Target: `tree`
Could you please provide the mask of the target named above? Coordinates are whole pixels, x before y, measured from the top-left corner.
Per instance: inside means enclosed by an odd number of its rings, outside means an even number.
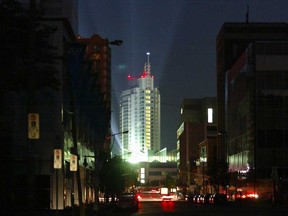
[[[228,171],[229,167],[228,163],[224,160],[221,160],[216,163],[212,163],[208,165],[208,168],[207,173],[210,177],[210,184],[215,186],[216,187],[216,191],[219,192],[219,188],[220,184],[221,186],[226,188],[227,185],[229,181],[228,176]]]
[[[166,178],[163,183],[164,187],[167,187],[169,190],[170,192],[171,188],[177,187],[176,186],[176,181],[171,175],[167,174]]]
[[[125,161],[123,165],[124,169],[124,175],[123,173],[125,180],[125,188],[129,188],[133,186],[135,186],[136,187],[140,185],[140,181],[139,183],[138,178],[136,171],[135,173],[135,168],[132,164]]]
[[[100,171],[100,190],[106,193],[106,198],[110,196],[115,196],[115,195],[120,193],[124,190],[125,184],[124,171],[123,162],[121,158],[119,157],[113,157],[105,162],[102,167]]]

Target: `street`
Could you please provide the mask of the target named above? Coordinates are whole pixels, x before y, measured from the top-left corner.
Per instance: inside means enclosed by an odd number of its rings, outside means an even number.
[[[252,215],[254,216],[279,215],[283,216],[288,215],[288,207],[280,206],[273,206],[270,204],[256,204],[258,203],[251,204],[229,203],[226,205],[209,205],[197,204],[197,205],[183,201],[178,201],[174,202],[170,201],[159,201],[157,202],[140,202],[138,211],[123,210],[115,209],[110,209],[106,211],[98,212],[100,213],[96,215],[109,216],[120,215],[127,216],[131,215],[135,216],[139,215],[154,216],[160,216],[164,215],[175,216],[187,216],[185,215],[194,216],[212,216],[224,216],[228,215],[239,216],[245,215],[246,216]]]

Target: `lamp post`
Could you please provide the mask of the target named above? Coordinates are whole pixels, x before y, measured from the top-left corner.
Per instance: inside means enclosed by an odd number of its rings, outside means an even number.
[[[228,140],[228,134],[227,130],[223,130],[225,131],[219,131],[218,134],[220,136],[222,136],[222,140],[221,138],[225,151],[225,157],[222,159],[225,159],[225,163],[226,162],[228,166],[228,170],[225,171],[226,175],[225,173],[225,182],[226,188],[225,186],[226,196],[228,193],[228,187],[227,187],[229,184],[227,175],[229,174],[229,162],[230,150]],[[216,190],[219,190],[219,186],[218,189]]]
[[[226,130],[222,131],[219,131],[218,134],[220,136],[222,136],[222,143],[225,149],[225,153],[226,155],[225,154],[226,160],[226,162],[229,163],[229,149],[228,144],[229,146],[228,141],[228,134]]]
[[[201,150],[200,163],[202,166],[202,181],[203,193],[207,192],[206,191],[206,187],[204,186],[206,186],[205,177],[205,164],[207,161],[207,155],[206,157],[207,152],[206,147],[202,147]]]
[[[93,182],[94,180],[95,199],[93,208],[94,210],[98,210],[99,206],[98,204],[99,200],[98,194],[99,182],[99,171],[101,166],[102,166],[100,161],[99,160],[99,150],[95,145],[94,150],[94,177],[95,175]],[[104,40],[97,35],[96,35],[92,37],[97,39],[95,40],[97,41],[95,45],[101,47],[106,47],[110,49],[109,45],[113,45],[120,46],[124,43],[123,42],[122,40],[116,40],[110,41],[107,39]],[[91,55],[91,59],[93,59],[94,64],[98,64],[97,62],[105,61],[102,59],[98,49],[97,49],[92,52],[95,53]],[[106,94],[110,94],[109,96],[111,96],[111,91]],[[93,50],[95,47],[96,46],[93,46]],[[95,59],[93,58],[96,57]],[[111,117],[110,120],[111,122]]]
[[[94,182],[95,197],[94,206],[94,210],[98,210],[98,180],[96,180],[97,176],[99,172],[98,172],[100,168],[99,167],[98,157],[99,152],[95,150],[94,155],[84,155],[84,162],[83,164],[85,168],[88,166],[87,159],[88,158],[94,158],[94,167],[95,179],[93,180]],[[112,145],[111,149],[109,149],[112,153],[112,149],[114,144],[115,136],[121,134],[126,134],[130,131],[124,131],[122,132],[116,133],[109,136],[109,137],[113,137]],[[87,194],[86,195],[86,202],[88,197],[87,198]],[[86,185],[86,189],[87,190],[87,187]],[[84,171],[86,172],[88,170]],[[88,192],[86,191],[86,193]],[[86,177],[87,179],[87,176]],[[86,182],[87,184],[87,181]]]
[[[84,169],[85,178],[84,176],[85,182],[84,181],[85,187],[85,202],[86,206],[88,204],[88,200],[89,196],[88,195],[88,191],[89,189],[87,185],[88,183],[87,176],[88,178],[87,172],[88,168],[87,170],[88,163],[87,162],[87,157],[93,157],[94,159],[94,156],[84,156],[84,160],[83,164],[85,171]]]
[[[123,42],[122,40],[115,40],[108,43],[111,45],[121,46]]]
[[[111,148],[109,149],[110,151],[111,156],[112,156],[112,152],[115,142],[115,136],[122,134],[127,134],[130,132],[127,130],[125,131],[119,132],[111,135],[108,137],[112,138],[110,137],[114,138],[112,139]]]

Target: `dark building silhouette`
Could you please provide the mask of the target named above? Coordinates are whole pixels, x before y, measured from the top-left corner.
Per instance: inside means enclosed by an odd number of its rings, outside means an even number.
[[[111,110],[111,54],[108,39],[103,39],[98,35],[94,35],[90,38],[77,38],[77,1],[68,1],[34,1],[36,9],[43,11],[42,23],[55,29],[48,39],[50,45],[57,48],[55,52],[61,57],[54,66],[59,69],[56,78],[60,86],[56,89],[48,86],[44,88],[28,88],[36,91],[26,90],[18,91],[2,86],[1,91],[0,123],[4,125],[5,131],[1,132],[1,171],[2,169],[0,190],[1,194],[1,201],[0,210],[8,210],[9,214],[17,211],[24,215],[32,215],[36,209],[57,209],[62,210],[69,207],[80,206],[85,202],[96,203],[99,185],[99,169],[102,162],[99,158],[111,150],[106,139],[110,132]],[[32,80],[36,85],[39,77],[36,69]],[[23,7],[29,7],[29,0],[22,0]],[[71,171],[71,161],[75,165],[76,171]],[[31,95],[33,95],[33,104],[31,105]],[[28,56],[32,50],[26,50]]]
[[[229,164],[229,171],[234,174],[232,185],[247,191],[259,193],[266,192],[285,192],[278,189],[287,181],[288,175],[288,161],[287,157],[288,149],[288,115],[288,25],[285,23],[224,23],[217,37],[217,83],[218,105],[218,160],[225,159]]]
[[[177,131],[177,147],[179,154],[178,168],[179,170],[179,180],[184,185],[190,186],[190,190],[194,190],[191,187],[201,186],[203,191],[203,172],[207,173],[207,164],[216,161],[216,150],[217,116],[217,98],[213,97],[207,97],[198,99],[190,98],[184,99],[181,104],[181,108],[180,125]],[[201,170],[199,167],[201,163]]]

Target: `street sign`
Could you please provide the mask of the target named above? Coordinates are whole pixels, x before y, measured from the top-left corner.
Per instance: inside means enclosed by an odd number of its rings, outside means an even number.
[[[31,139],[39,139],[40,135],[39,124],[39,114],[35,113],[29,113],[28,116],[28,138]]]
[[[70,171],[77,171],[77,155],[71,155],[70,162]]]
[[[62,167],[62,150],[60,149],[54,149],[54,169],[61,169]]]

